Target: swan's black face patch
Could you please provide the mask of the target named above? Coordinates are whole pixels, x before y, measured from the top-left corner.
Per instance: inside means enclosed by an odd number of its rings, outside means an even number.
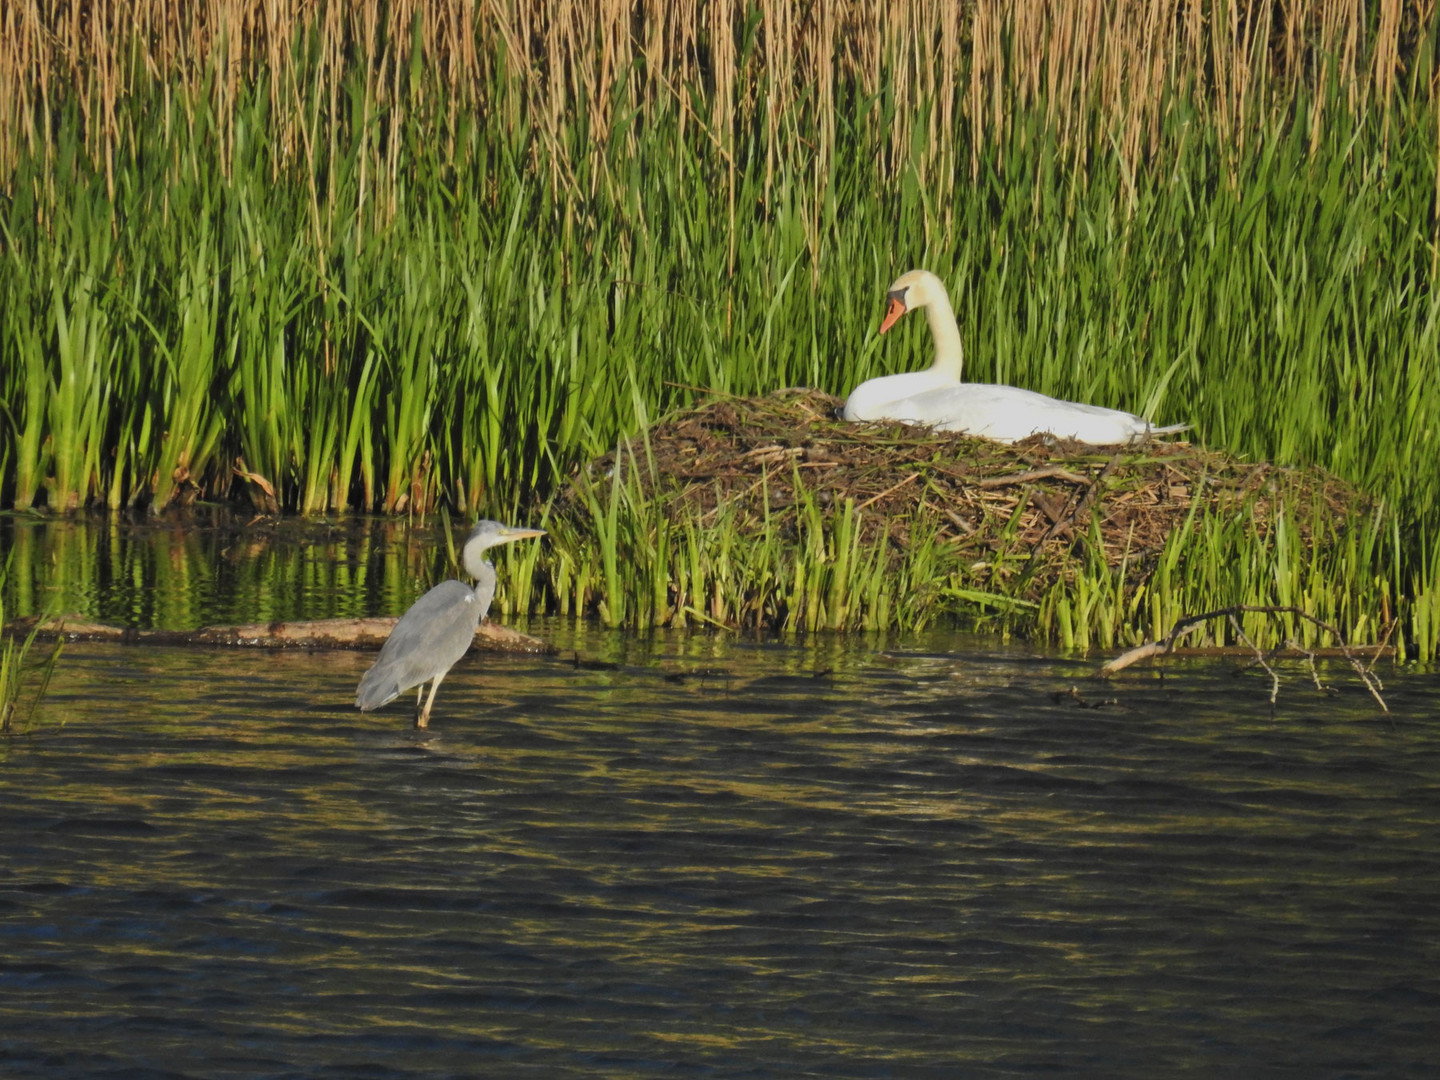
[[[887,312],[878,330],[882,334],[886,333],[908,310],[904,300],[898,295],[891,293],[888,298]]]
[[[893,290],[887,293],[887,299],[898,302],[903,305],[908,309],[908,305],[906,297],[908,292],[908,288],[902,288]]]

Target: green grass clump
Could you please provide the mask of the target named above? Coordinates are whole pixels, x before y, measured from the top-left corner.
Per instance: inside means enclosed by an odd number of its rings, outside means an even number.
[[[653,483],[617,473],[605,482],[579,481],[584,497],[574,505],[579,512],[550,517],[551,542],[539,553],[530,604],[569,613],[598,616],[606,625],[642,629],[660,626],[712,626],[774,631],[875,630],[901,625],[918,631],[942,615],[940,599],[950,575],[942,570],[953,562],[935,540],[935,525],[920,517],[907,525],[912,545],[902,558],[885,536],[866,536],[854,500],[827,507],[795,476],[775,478],[774,485],[785,492],[785,514],[765,512],[758,525],[724,503],[709,513],[654,497]],[[510,581],[516,598],[527,598],[524,581]],[[768,491],[759,496],[769,511]]]

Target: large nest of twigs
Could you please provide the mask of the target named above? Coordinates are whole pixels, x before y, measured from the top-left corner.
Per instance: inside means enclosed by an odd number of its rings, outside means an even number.
[[[840,400],[815,390],[786,390],[761,398],[725,398],[670,416],[620,448],[623,463],[672,514],[708,515],[722,504],[740,520],[793,512],[800,485],[824,506],[853,500],[867,538],[883,532],[903,548],[918,515],[928,515],[939,538],[954,545],[958,554],[1022,545],[1033,553],[1061,556],[1079,540],[1092,541],[1095,522],[1107,562],[1134,561],[1159,550],[1200,499],[1199,511],[1243,510],[1263,536],[1280,505],[1320,504],[1339,519],[1358,504],[1356,491],[1322,470],[1246,462],[1172,438],[1103,448],[1039,435],[1011,445],[895,423],[858,424],[836,419]],[[610,474],[614,453],[590,464],[591,477]],[[1315,515],[1293,513],[1289,524],[1305,533]]]

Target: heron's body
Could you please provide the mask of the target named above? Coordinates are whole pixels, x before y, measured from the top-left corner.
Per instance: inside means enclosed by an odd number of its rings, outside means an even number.
[[[395,626],[372,667],[363,676],[357,691],[356,704],[363,712],[383,707],[411,688],[432,684],[422,707],[417,696],[416,727],[427,727],[430,709],[441,680],[470,647],[479,624],[487,612],[495,592],[496,575],[493,567],[482,555],[488,547],[526,537],[544,535],[541,530],[514,528],[490,521],[480,521],[470,535],[462,551],[462,564],[477,581],[473,589],[452,578],[435,586],[413,604]]]
[[[1183,430],[1185,424],[1155,429],[1145,419],[1124,411],[1057,399],[1032,391],[1005,385],[961,382],[962,354],[958,327],[943,283],[930,272],[916,269],[896,279],[888,294],[890,306],[880,331],[884,334],[905,312],[923,306],[935,343],[935,359],[930,369],[870,379],[854,389],[846,401],[844,415],[849,421],[892,420],[974,435],[1008,443],[1042,432],[1087,443],[1102,444],[1126,443],[1149,434],[1160,434]]]

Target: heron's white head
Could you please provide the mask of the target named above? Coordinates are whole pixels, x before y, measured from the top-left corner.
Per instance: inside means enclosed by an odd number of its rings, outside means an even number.
[[[908,311],[923,307],[942,299],[949,305],[948,293],[944,284],[935,274],[922,269],[916,269],[903,274],[893,282],[887,294],[888,309],[880,327],[880,333],[884,334]]]
[[[544,530],[529,528],[509,526],[493,520],[483,519],[476,523],[463,546],[468,552],[474,544],[475,551],[482,551],[491,547],[521,539],[546,535]]]
[[[483,554],[489,548],[521,539],[542,536],[545,530],[510,526],[491,520],[485,519],[477,522],[464,544],[461,553],[461,563],[472,577],[478,578],[482,577],[482,568],[487,566]]]

